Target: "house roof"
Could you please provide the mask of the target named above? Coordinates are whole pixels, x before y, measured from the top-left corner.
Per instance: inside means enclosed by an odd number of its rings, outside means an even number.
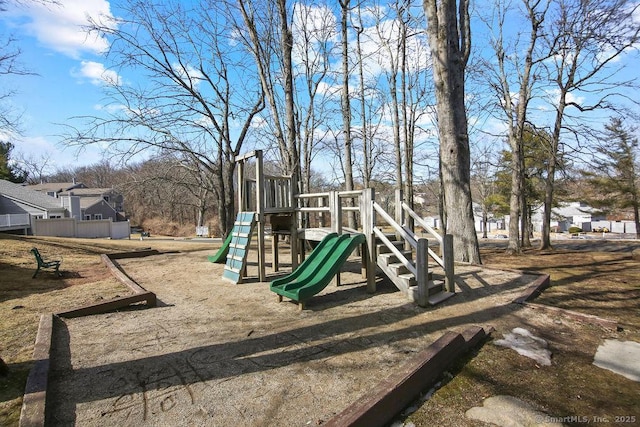
[[[578,202],[573,202],[571,203],[561,203],[559,207],[554,207],[552,210],[554,214],[566,217],[581,216],[588,216],[592,214],[595,210],[594,208]]]
[[[70,182],[64,183],[43,183],[39,184],[29,185],[29,188],[36,191],[47,192],[55,192],[57,193],[70,190],[75,189],[79,187],[81,188],[86,187],[81,183],[76,183]]]
[[[100,202],[101,202],[105,201],[100,197],[80,197],[79,200],[81,209],[85,209],[90,207]]]
[[[0,180],[0,194],[10,199],[45,210],[57,210],[61,211],[65,210],[56,199],[40,192],[33,190],[26,186],[15,184],[5,180]]]
[[[87,197],[92,196],[101,196],[104,194],[115,193],[115,190],[112,188],[74,188],[64,192],[60,194],[66,196],[71,195]]]

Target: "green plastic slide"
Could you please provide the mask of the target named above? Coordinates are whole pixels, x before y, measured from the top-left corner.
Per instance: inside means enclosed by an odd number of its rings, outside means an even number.
[[[216,254],[208,256],[208,260],[213,263],[226,263],[226,258],[229,250],[229,246],[232,238],[232,232],[230,232],[227,237],[223,243],[222,247],[220,248]]]
[[[323,290],[335,275],[354,249],[365,242],[365,236],[361,234],[349,235],[345,234],[339,235],[332,233],[325,237],[304,262],[292,273],[282,278],[272,281],[270,285],[271,291],[298,302],[304,302]]]

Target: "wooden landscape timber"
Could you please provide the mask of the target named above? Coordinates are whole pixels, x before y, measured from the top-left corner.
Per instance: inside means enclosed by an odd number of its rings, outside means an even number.
[[[46,417],[46,397],[50,364],[50,358],[53,328],[53,322],[55,317],[73,318],[99,314],[124,308],[137,303],[144,301],[147,307],[156,307],[157,299],[155,294],[147,291],[130,278],[120,269],[115,265],[113,260],[118,259],[142,257],[158,254],[160,252],[153,250],[137,251],[102,255],[101,258],[112,274],[121,282],[133,291],[134,295],[115,298],[96,304],[92,304],[67,311],[54,314],[42,314],[40,321],[33,356],[35,363],[28,376],[19,423],[20,427],[44,427]]]

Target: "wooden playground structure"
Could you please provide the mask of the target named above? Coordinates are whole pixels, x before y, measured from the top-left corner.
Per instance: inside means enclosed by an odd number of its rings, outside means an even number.
[[[269,176],[264,173],[262,150],[256,150],[237,157],[238,216],[229,244],[223,277],[239,284],[246,275],[246,255],[252,235],[257,235],[259,281],[266,282],[266,245],[267,223],[271,225],[273,272],[279,271],[278,243],[282,235],[290,239],[292,271],[305,261],[304,241],[321,241],[328,235],[365,235],[361,247],[363,274],[367,279],[367,292],[372,293],[376,291],[376,272],[378,268],[411,300],[422,306],[435,305],[455,294],[454,274],[453,237],[449,235],[441,235],[431,227],[404,202],[400,189],[395,192],[394,214],[390,215],[375,199],[375,190],[371,188],[351,191],[332,191],[298,195],[296,184],[291,176]],[[342,225],[345,214],[357,216],[358,229],[351,229]],[[441,268],[441,280],[434,280],[430,267],[430,262]],[[253,162],[254,178],[248,178],[249,162]],[[429,240],[437,242],[438,254],[429,245]],[[409,217],[419,233],[407,225]],[[339,281],[339,264],[335,270]],[[304,301],[299,301],[301,309]]]

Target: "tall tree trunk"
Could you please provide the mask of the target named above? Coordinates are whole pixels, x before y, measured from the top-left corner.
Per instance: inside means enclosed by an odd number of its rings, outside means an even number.
[[[402,152],[400,137],[400,126],[399,109],[397,91],[397,66],[392,64],[392,70],[389,76],[389,83],[390,93],[392,100],[391,110],[392,116],[393,134],[396,163],[396,189],[402,189],[403,172]]]
[[[292,174],[295,178],[295,182],[300,183],[301,181],[300,158],[298,152],[296,133],[295,106],[293,76],[292,54],[293,44],[293,38],[291,30],[289,26],[289,20],[287,12],[287,0],[277,0],[278,11],[280,20],[281,42],[283,69],[283,75],[285,103],[285,134],[287,150],[287,172]]]
[[[427,31],[431,52],[433,56],[433,71],[435,84],[443,184],[445,195],[445,207],[448,223],[447,231],[454,236],[454,258],[459,261],[481,263],[480,253],[473,215],[470,181],[470,151],[465,103],[464,77],[466,64],[470,53],[470,33],[468,9],[469,5],[467,0],[461,0],[459,10],[461,15],[457,16],[458,6],[456,0],[424,0],[423,4],[427,18]]]
[[[365,87],[364,71],[362,49],[360,37],[364,30],[364,26],[362,22],[361,8],[359,3],[358,8],[358,14],[359,26],[356,30],[356,46],[358,66],[358,70],[360,85],[360,99],[362,138],[362,150],[363,156],[362,160],[363,164],[362,169],[363,187],[368,189],[371,185],[371,164],[369,148],[369,137],[368,132]]]
[[[407,26],[401,11],[398,18],[401,26],[400,33],[400,47],[399,51],[400,59],[400,68],[401,86],[400,90],[401,98],[402,122],[402,128],[404,144],[404,167],[405,171],[404,186],[404,200],[413,210],[414,206],[413,175],[413,139],[409,134],[409,126],[407,114],[409,109],[407,99],[407,60],[406,56],[407,46]],[[408,215],[405,219],[406,224],[412,231],[414,228],[414,219]]]
[[[345,158],[344,162],[345,184],[345,191],[352,191],[354,188],[352,150],[351,121],[351,112],[349,86],[349,78],[350,74],[349,67],[348,36],[348,25],[350,0],[340,0],[341,12],[341,25],[342,47],[342,75],[343,79],[342,86],[342,110],[344,133],[344,150]],[[353,229],[357,228],[355,212],[348,212],[348,226]],[[354,205],[353,199],[350,199],[350,205]]]
[[[523,157],[521,140],[518,140],[515,135],[510,135],[511,155],[511,183],[510,206],[509,239],[507,248],[507,252],[513,254],[517,254],[521,252],[521,244],[519,236],[519,224],[522,213],[521,201],[522,201],[521,195],[523,191],[522,184],[522,178],[523,174],[521,158]]]
[[[549,149],[549,158],[547,164],[547,175],[545,179],[545,188],[543,218],[540,249],[544,250],[552,248],[550,237],[550,227],[553,204],[555,181],[555,174],[558,162],[557,159],[559,143],[566,104],[567,91],[564,87],[560,92],[560,98],[558,102],[554,127]],[[569,73],[574,75],[575,68]]]

